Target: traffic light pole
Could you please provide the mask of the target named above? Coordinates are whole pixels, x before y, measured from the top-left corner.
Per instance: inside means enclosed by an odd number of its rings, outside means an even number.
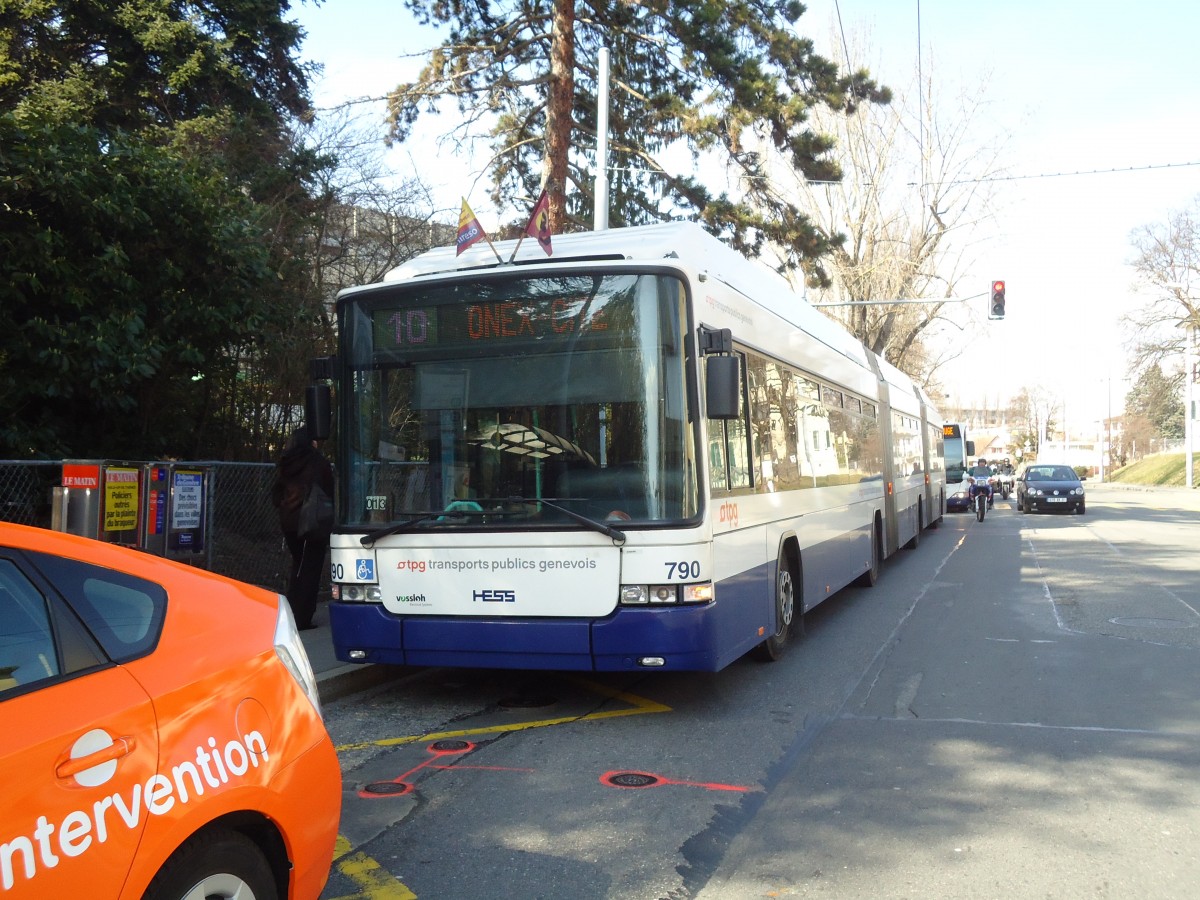
[[[814,308],[826,308],[864,306],[925,305],[937,305],[949,303],[960,303],[984,297],[989,297],[988,320],[1003,320],[1005,311],[1005,283],[1001,281],[993,281],[990,291],[965,297],[954,297],[926,299],[862,300],[844,301],[825,303],[809,303]]]
[[[966,302],[988,294],[984,293],[960,298],[916,299],[877,300],[847,301],[828,303],[809,303],[815,308],[824,308],[869,305],[873,306],[880,305],[910,305],[954,303]]]

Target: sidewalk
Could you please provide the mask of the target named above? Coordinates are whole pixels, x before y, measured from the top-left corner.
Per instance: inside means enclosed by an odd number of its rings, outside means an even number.
[[[400,666],[345,663],[336,659],[331,639],[327,603],[319,602],[314,620],[319,627],[299,632],[317,680],[319,695],[322,703],[327,703],[394,678],[409,669]]]

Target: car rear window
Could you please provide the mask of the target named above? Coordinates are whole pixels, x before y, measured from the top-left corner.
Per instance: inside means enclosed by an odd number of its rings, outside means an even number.
[[[156,645],[161,633],[167,600],[166,590],[159,584],[127,574],[77,561],[43,554],[36,554],[38,565],[86,625],[108,656],[119,663],[148,654]]]

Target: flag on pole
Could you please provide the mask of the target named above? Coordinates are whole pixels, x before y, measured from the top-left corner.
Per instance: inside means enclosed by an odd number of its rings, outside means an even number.
[[[536,239],[538,243],[548,256],[552,255],[551,234],[549,223],[549,203],[547,190],[543,189],[533,208],[530,219],[525,228],[525,234]]]
[[[456,240],[456,256],[458,255],[480,240],[486,238],[486,234],[475,215],[463,197]]]

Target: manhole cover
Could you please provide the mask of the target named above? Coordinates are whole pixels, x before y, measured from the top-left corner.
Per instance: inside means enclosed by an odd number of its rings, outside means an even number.
[[[655,776],[643,773],[630,773],[617,773],[608,777],[608,783],[616,787],[631,788],[641,788],[654,786],[660,780]]]
[[[1175,619],[1140,617],[1115,617],[1109,619],[1110,623],[1122,626],[1165,629],[1190,628],[1195,624]]]
[[[440,752],[449,753],[465,751],[471,747],[470,742],[459,740],[439,740],[431,745],[430,749],[436,752]]]
[[[364,793],[381,796],[394,795],[401,795],[406,793],[411,790],[411,786],[405,783],[392,781],[367,784],[363,789]]]

